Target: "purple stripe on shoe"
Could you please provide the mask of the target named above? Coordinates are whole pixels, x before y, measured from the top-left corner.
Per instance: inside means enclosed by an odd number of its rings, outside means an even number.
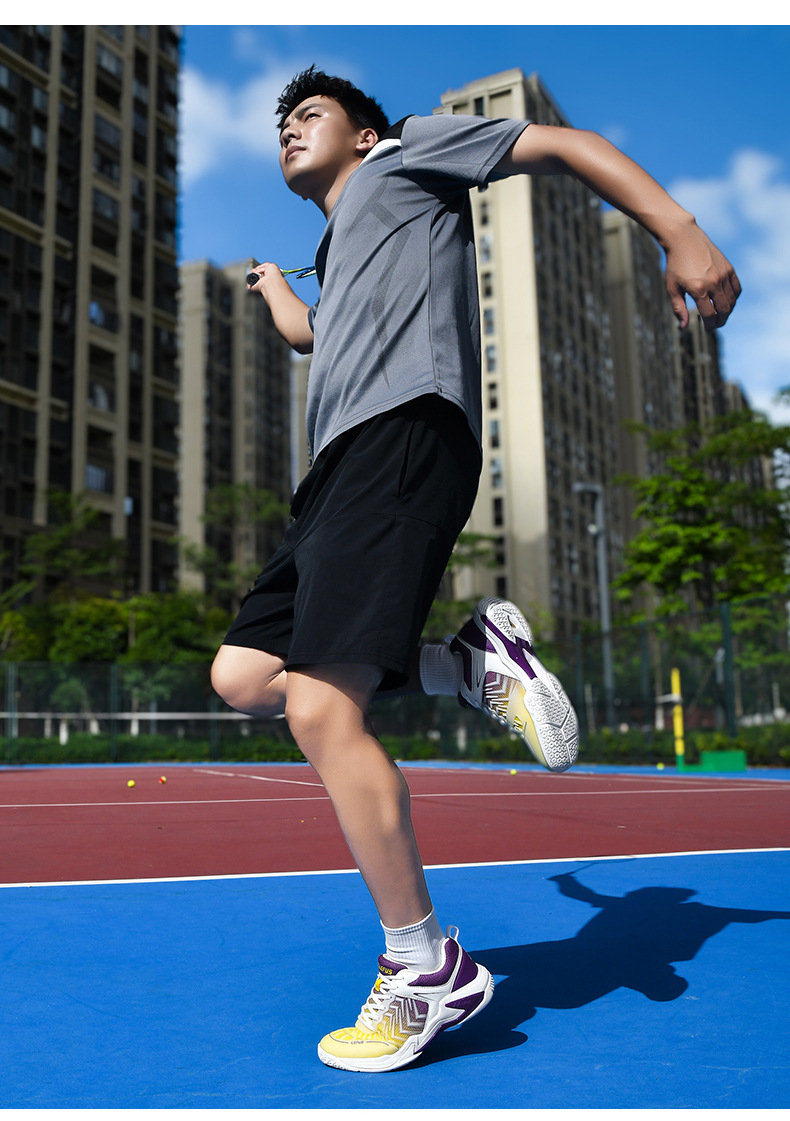
[[[462,950],[461,965],[453,985],[453,991],[460,989],[475,979],[478,974],[478,967],[466,952]]]
[[[511,658],[524,669],[529,678],[535,679],[536,675],[525,657],[524,652],[534,657],[534,650],[526,640],[516,635],[515,641],[509,638],[486,616],[484,622],[486,629],[494,633],[504,645]],[[459,632],[457,637],[461,642],[451,645],[451,649],[464,655],[463,642],[474,649],[496,652],[495,646],[474,620],[469,620]],[[471,661],[467,662],[468,654],[464,658],[465,681],[471,683]]]
[[[481,1003],[485,997],[485,991],[481,991],[454,1001],[447,1002],[446,1008],[456,1008],[464,1013],[463,1019],[472,1013]]]
[[[397,974],[407,967],[383,956],[379,955],[379,972],[386,976],[391,976]]]
[[[519,665],[523,667],[529,678],[533,679],[537,676],[523,654],[525,652],[534,657],[534,651],[532,647],[526,640],[516,636],[514,641],[510,639],[501,631],[487,620],[486,625],[494,631],[502,642],[511,658]],[[486,650],[494,651],[495,647],[487,642]]]
[[[482,650],[487,649],[485,636],[478,625],[474,620],[469,620],[460,630],[457,637],[470,646]]]

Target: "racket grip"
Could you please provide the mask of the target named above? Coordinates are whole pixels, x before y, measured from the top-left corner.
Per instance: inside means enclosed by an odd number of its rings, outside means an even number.
[[[251,286],[255,285],[261,278],[260,274],[253,272],[247,273],[246,283]]]

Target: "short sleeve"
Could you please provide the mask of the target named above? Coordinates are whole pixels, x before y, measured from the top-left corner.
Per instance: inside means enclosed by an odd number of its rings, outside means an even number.
[[[403,168],[410,172],[450,177],[468,186],[483,185],[492,178],[495,167],[528,125],[526,121],[501,119],[493,120],[481,117],[439,114],[431,117],[409,117],[404,121],[401,135]]]

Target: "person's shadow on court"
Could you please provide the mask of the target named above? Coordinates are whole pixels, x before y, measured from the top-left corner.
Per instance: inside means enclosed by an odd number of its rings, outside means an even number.
[[[568,1009],[580,1008],[620,988],[631,989],[658,1003],[675,1000],[688,989],[688,981],[677,973],[672,963],[692,960],[706,941],[732,923],[757,923],[772,919],[790,919],[790,912],[721,908],[690,901],[697,892],[688,888],[648,887],[635,889],[622,896],[604,895],[582,885],[573,871],[550,877],[563,895],[599,910],[572,938],[471,952],[472,957],[490,970],[497,980],[493,1001],[460,1032],[447,1032],[431,1047],[424,1061],[435,1061],[455,1055],[502,1050],[520,1045],[528,1037],[516,1028],[537,1014],[537,1008]]]

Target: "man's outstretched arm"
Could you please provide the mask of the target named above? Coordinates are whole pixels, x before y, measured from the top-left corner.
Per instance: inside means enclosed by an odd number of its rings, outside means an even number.
[[[687,293],[695,302],[708,332],[724,326],[742,289],[733,267],[697,225],[694,217],[677,204],[647,172],[598,134],[578,129],[532,124],[527,127],[497,166],[497,172],[507,174],[571,174],[587,185],[600,197],[637,221],[653,235],[666,252],[666,282],[674,313],[683,328],[687,325],[689,317],[684,297]]]

